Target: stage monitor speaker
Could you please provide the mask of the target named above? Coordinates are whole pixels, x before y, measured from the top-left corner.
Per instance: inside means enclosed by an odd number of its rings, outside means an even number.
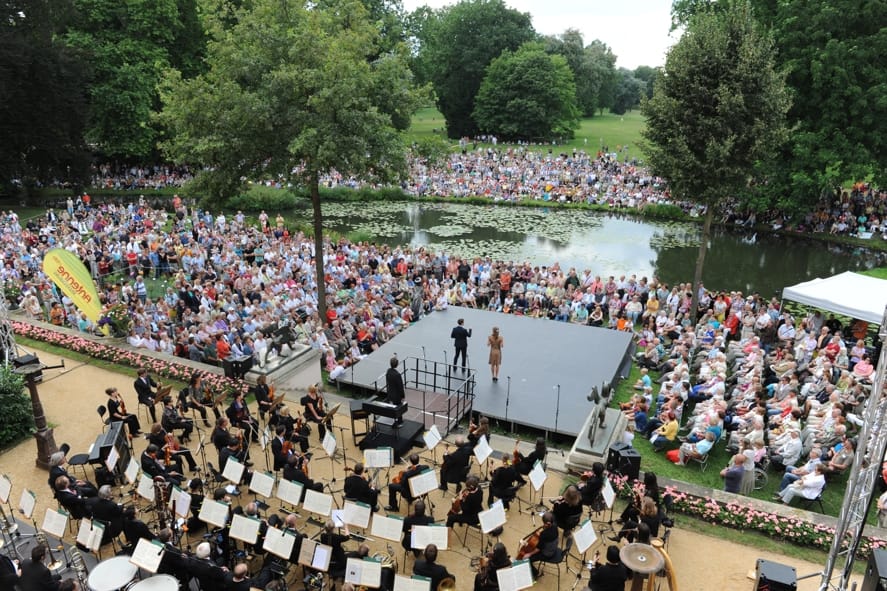
[[[623,442],[617,442],[609,447],[606,467],[608,472],[617,472],[635,481],[639,476],[641,456],[637,451],[629,445]]]
[[[795,591],[797,588],[797,576],[795,568],[774,562],[758,558],[756,568],[756,579],[754,591]]]
[[[14,368],[17,368],[33,364],[39,364],[40,362],[39,358],[35,355],[31,354],[25,354],[27,355],[20,356],[13,359],[13,364]],[[35,382],[42,382],[42,371],[39,371],[33,374],[33,378]]]
[[[861,591],[887,591],[887,550],[881,549],[875,549],[871,553],[869,557],[864,579],[861,587]]]

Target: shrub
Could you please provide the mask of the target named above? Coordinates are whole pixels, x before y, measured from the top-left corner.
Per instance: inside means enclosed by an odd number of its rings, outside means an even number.
[[[643,207],[640,211],[641,216],[654,219],[675,220],[683,220],[687,217],[681,208],[675,205],[667,204],[651,204]]]
[[[3,419],[0,423],[0,447],[5,447],[18,442],[33,432],[35,428],[30,396],[24,393],[24,381],[21,375],[14,374],[8,366],[1,366],[0,371],[0,408],[3,408]]]
[[[289,189],[282,189],[260,185],[251,185],[247,190],[226,200],[222,207],[227,210],[237,210],[254,212],[262,210],[271,211],[284,211],[292,209],[300,197]]]

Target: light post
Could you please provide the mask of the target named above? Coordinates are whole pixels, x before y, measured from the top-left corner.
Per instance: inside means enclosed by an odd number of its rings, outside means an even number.
[[[13,369],[14,373],[22,376],[29,391],[36,430],[34,435],[37,445],[37,454],[36,465],[43,469],[48,470],[50,456],[58,450],[54,438],[53,429],[48,427],[42,404],[37,388],[36,379],[42,370],[47,369],[64,368],[64,361],[60,365],[52,366],[47,366],[39,362],[25,365]]]

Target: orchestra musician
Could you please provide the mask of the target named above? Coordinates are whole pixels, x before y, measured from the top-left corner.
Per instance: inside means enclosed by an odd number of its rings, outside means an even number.
[[[107,405],[107,409],[109,414],[109,421],[121,421],[126,424],[130,437],[136,437],[141,435],[139,418],[134,414],[127,413],[124,401],[117,388],[110,387],[105,390],[106,395],[109,397]]]
[[[300,403],[304,409],[303,415],[306,420],[317,423],[318,427],[318,434],[321,442],[325,435],[325,427],[323,423],[326,413],[324,401],[321,393],[316,386],[312,384],[308,388],[307,394],[300,399]]]
[[[259,527],[259,532],[256,543],[251,546],[253,553],[260,555],[264,555],[263,543],[268,527],[267,523],[259,514],[259,509],[258,504],[254,501],[248,503],[244,509],[244,515],[260,522]]]
[[[470,466],[471,459],[472,455],[473,445],[460,435],[455,438],[456,450],[450,453],[444,453],[441,469],[439,488],[444,491],[448,490],[448,484],[455,484],[457,494],[461,491],[462,483],[466,480]]]
[[[344,578],[346,566],[346,557],[342,544],[351,539],[350,531],[346,523],[343,529],[344,535],[335,532],[335,524],[332,520],[328,520],[325,524],[324,529],[319,538],[320,543],[327,545],[332,547],[330,563],[328,573],[331,579],[340,579]]]
[[[606,556],[606,564],[601,565],[599,561],[599,551],[595,553],[593,566],[590,570],[589,587],[592,591],[623,591],[625,587],[625,583],[630,577],[629,571],[621,561],[620,556],[620,550],[618,546],[612,545],[607,547]]]
[[[273,461],[273,470],[276,472],[283,468],[292,452],[292,443],[286,439],[286,428],[282,425],[278,425],[275,430],[275,436],[271,442],[271,446]]]
[[[393,356],[390,360],[390,366],[386,373],[386,384],[387,402],[395,405],[400,406],[405,397],[405,389],[402,375],[398,370],[399,361],[397,357]]]
[[[67,444],[63,444],[57,452],[53,453],[50,457],[49,486],[54,491],[56,482],[59,476],[63,476],[67,477],[74,488],[80,496],[87,498],[96,497],[98,492],[95,484],[75,477],[68,473],[65,467],[67,460],[66,454],[68,448]]]
[[[83,497],[72,485],[72,481],[66,476],[59,476],[54,485],[55,497],[65,510],[69,512],[74,519],[81,519],[85,517],[91,517],[92,505],[96,502],[96,497],[90,498]]]
[[[283,478],[290,481],[299,483],[304,486],[300,502],[304,501],[305,491],[311,489],[321,493],[323,489],[323,483],[319,481],[316,482],[310,479],[306,471],[308,463],[307,458],[294,452],[288,459],[283,471]]]
[[[539,437],[536,441],[534,451],[526,456],[522,456],[518,451],[516,454],[518,461],[515,466],[518,473],[520,475],[519,482],[525,484],[525,479],[521,476],[526,476],[531,472],[537,461],[545,462],[547,454],[547,445],[544,437]]]
[[[168,467],[174,467],[174,470],[180,473],[184,473],[182,465],[183,459],[188,465],[189,469],[193,472],[198,472],[199,468],[196,463],[190,450],[181,446],[179,442],[173,434],[165,430],[160,423],[154,423],[148,436],[149,443],[157,446],[161,451],[163,456],[167,457],[167,449],[169,452],[169,462],[165,462]]]
[[[146,368],[139,368],[137,372],[137,378],[134,382],[134,388],[137,394],[139,402],[147,406],[153,423],[156,422],[155,399],[155,391],[158,385],[149,375]]]
[[[220,452],[219,463],[219,471],[223,473],[229,459],[232,458],[241,463],[247,468],[251,467],[253,463],[244,459],[245,455],[245,447],[243,439],[240,437],[231,436],[226,447]],[[244,470],[242,478],[248,478],[248,470]]]
[[[490,476],[490,484],[488,494],[488,505],[493,505],[495,497],[502,500],[504,508],[508,510],[511,502],[516,497],[519,486],[515,484],[518,479],[518,475],[513,465],[509,463],[508,456],[505,456],[501,465],[494,470]]]
[[[479,514],[482,509],[483,499],[483,492],[479,485],[479,478],[475,475],[470,475],[466,481],[466,488],[453,500],[453,506],[447,519],[446,525],[451,528],[456,523],[468,525],[479,525]]]
[[[136,506],[129,505],[123,508],[123,532],[127,542],[129,554],[140,539],[154,540],[155,536],[144,522],[138,519],[136,515]]]
[[[604,465],[600,462],[595,462],[592,466],[592,471],[582,476],[587,478],[584,484],[580,485],[581,501],[583,505],[590,506],[592,511],[597,512],[602,511],[605,506],[602,493],[605,480],[604,475]]]
[[[255,397],[258,404],[258,415],[264,422],[266,413],[269,413],[274,402],[274,398],[270,387],[267,383],[267,376],[263,374],[257,378],[257,382],[254,391]]]
[[[397,495],[398,493],[411,503],[413,499],[409,485],[409,480],[428,468],[427,466],[419,464],[420,459],[418,453],[411,453],[409,457],[409,466],[392,480],[388,486],[389,502],[385,509],[387,511],[399,511],[399,503]]]
[[[180,486],[183,477],[181,473],[164,466],[158,461],[158,456],[160,449],[157,445],[149,444],[146,449],[142,454],[140,463],[143,472],[153,477],[162,476],[166,481],[170,481]]]
[[[187,563],[188,569],[192,576],[198,580],[201,589],[223,589],[225,584],[226,572],[215,563],[211,558],[212,552],[212,548],[209,542],[201,542],[197,547],[194,556],[188,559]]]
[[[49,568],[45,565],[46,553],[46,547],[42,544],[38,544],[31,549],[31,558],[23,561],[20,568],[20,575],[17,580],[18,588],[24,591],[58,591],[60,584],[60,575],[53,575]]]
[[[188,484],[189,492],[191,497],[190,508],[190,517],[188,518],[187,525],[189,534],[195,533],[206,526],[199,518],[199,514],[205,497],[203,493],[203,481],[199,478],[192,478]]]
[[[181,586],[186,589],[190,587],[191,574],[188,569],[188,561],[186,555],[177,547],[173,544],[173,530],[167,527],[163,527],[158,533],[157,539],[162,543],[164,552],[157,573],[164,574],[172,576],[179,581]]]
[[[226,414],[230,420],[232,425],[243,430],[250,441],[254,442],[258,442],[259,425],[255,418],[251,416],[250,412],[247,405],[244,400],[244,396],[243,392],[238,392],[234,400],[226,411]]]
[[[163,399],[164,408],[162,414],[161,422],[163,429],[172,434],[175,429],[181,429],[182,432],[180,437],[182,441],[190,441],[190,435],[194,428],[193,421],[185,418],[181,416],[175,406],[172,396],[168,396]]]
[[[205,426],[209,427],[210,425],[207,419],[207,410],[211,409],[217,421],[221,417],[221,413],[217,407],[211,392],[203,387],[202,375],[199,373],[195,373],[191,376],[188,388],[188,403],[190,408],[193,408],[200,414]]]
[[[211,439],[218,452],[219,456],[221,456],[221,452],[228,444],[231,437],[230,428],[230,421],[225,417],[221,417],[217,419],[216,424],[211,434]]]
[[[416,560],[413,569],[413,574],[420,576],[431,578],[431,589],[438,589],[441,581],[447,578],[452,578],[455,582],[455,577],[447,571],[446,567],[436,563],[438,555],[438,547],[434,544],[428,544],[424,550],[423,555],[423,559]]]
[[[356,463],[352,470],[352,474],[346,477],[344,483],[344,496],[349,499],[353,499],[358,502],[364,503],[370,506],[375,513],[379,509],[378,502],[379,491],[370,485],[364,474],[364,465],[361,463]]]
[[[102,540],[103,545],[109,543],[112,539],[117,537],[123,530],[123,509],[119,504],[112,500],[112,488],[108,485],[104,485],[99,488],[97,500],[92,506],[92,514],[93,518],[99,520],[105,524]]]
[[[490,433],[489,424],[489,419],[486,417],[480,417],[478,424],[470,423],[469,428],[469,433],[466,440],[471,444],[472,450],[477,444],[481,437],[485,436],[488,438]]]
[[[491,552],[487,553],[481,560],[481,566],[475,578],[474,591],[499,591],[499,586],[496,572],[500,569],[509,567],[513,564],[508,554],[506,546],[502,543],[498,541],[494,546]]]
[[[559,537],[558,530],[556,526],[554,516],[551,511],[547,511],[542,516],[542,527],[537,531],[538,539],[536,542],[535,547],[525,552],[518,558],[528,559],[533,567],[534,576],[538,578],[541,574],[536,563],[542,561],[556,563],[561,561],[563,557],[563,551],[558,547]]]
[[[285,439],[299,444],[302,453],[306,453],[310,447],[310,444],[307,435],[308,429],[304,422],[303,418],[300,416],[296,418],[292,417],[289,407],[285,405],[280,405],[277,410],[277,416],[276,424],[285,426],[286,432]]]
[[[564,491],[561,497],[554,500],[552,506],[552,512],[554,516],[556,525],[562,530],[565,537],[577,526],[581,517],[583,509],[582,500],[579,490],[575,485],[570,485]],[[572,543],[568,540],[568,544]]]
[[[418,558],[421,550],[412,548],[411,539],[411,535],[413,526],[424,526],[431,525],[434,521],[433,517],[425,515],[426,507],[424,501],[420,499],[413,504],[413,513],[403,520],[403,530],[404,535],[402,539],[402,546],[405,551],[412,551],[415,558]]]

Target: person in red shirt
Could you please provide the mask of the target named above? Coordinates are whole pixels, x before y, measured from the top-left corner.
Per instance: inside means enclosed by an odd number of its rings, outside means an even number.
[[[218,334],[216,343],[217,353],[218,359],[223,359],[227,358],[230,354],[231,349],[229,345],[222,334]]]

